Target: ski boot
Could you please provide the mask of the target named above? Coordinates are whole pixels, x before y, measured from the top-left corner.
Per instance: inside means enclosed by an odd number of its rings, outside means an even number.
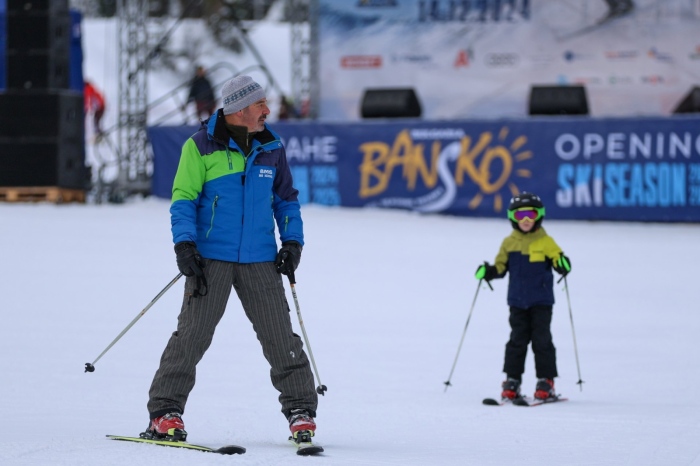
[[[534,398],[538,400],[546,400],[552,398],[556,398],[557,396],[554,389],[554,383],[553,379],[539,378],[536,385],[536,389],[534,394]]]
[[[313,418],[310,415],[306,409],[292,409],[288,420],[293,439],[297,444],[302,443],[307,443],[311,442],[311,437],[313,437],[315,433],[316,425]]]
[[[502,391],[501,396],[503,400],[513,400],[521,397],[520,390],[521,381],[512,377],[508,377],[507,380],[502,383]]]
[[[184,424],[180,413],[172,412],[156,418],[152,419],[150,424],[146,431],[140,434],[141,438],[156,440],[185,441],[188,433],[184,430]]]

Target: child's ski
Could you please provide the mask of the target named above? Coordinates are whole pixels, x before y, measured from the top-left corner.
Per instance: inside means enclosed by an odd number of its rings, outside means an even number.
[[[512,399],[508,398],[501,398],[500,400],[493,398],[486,398],[482,400],[482,404],[492,406],[502,406],[508,404],[516,404],[516,400],[525,400],[524,396]]]
[[[502,406],[507,404],[511,404],[517,406],[532,407],[550,403],[568,401],[568,398],[564,398],[560,396],[551,397],[544,400],[536,399],[532,399],[525,396],[522,396],[514,399],[503,398],[500,400],[493,398],[486,398],[482,400],[482,404],[490,406]]]
[[[512,400],[506,398],[499,400],[492,398],[486,398],[482,400],[482,404],[492,406],[502,406],[512,401]]]
[[[543,400],[539,399],[528,400],[524,398],[520,398],[513,401],[513,404],[517,406],[530,407],[539,406],[544,404],[548,404],[558,402],[568,401],[568,398],[564,398],[557,395]]]

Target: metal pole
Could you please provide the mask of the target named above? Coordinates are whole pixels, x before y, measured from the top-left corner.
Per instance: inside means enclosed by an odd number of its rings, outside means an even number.
[[[461,351],[462,346],[467,330],[475,305],[479,290],[483,279],[480,279],[478,283],[476,292],[474,296],[473,300],[464,329],[458,348],[452,368],[449,375],[448,380],[444,382],[445,386],[445,393],[449,386],[452,386],[450,381],[456,366],[459,355]]]
[[[321,381],[315,362],[309,341],[305,329],[295,288],[295,279],[294,274],[292,271],[288,276],[298,318],[305,344],[309,354],[308,354],[317,380],[319,384],[315,391],[320,395],[325,395],[325,391],[327,391],[327,387],[321,383]]]
[[[572,331],[574,347],[576,361],[578,374],[579,379],[577,383],[580,387],[581,392],[582,390],[582,385],[584,382],[582,379],[581,374],[578,353],[577,347],[577,343],[574,326],[572,311],[569,294],[568,285],[566,278],[564,275],[565,289],[566,293],[569,312]]]
[[[183,274],[179,273],[143,310],[134,318],[131,322],[105,349],[92,363],[85,363],[85,372],[94,372],[94,365],[138,320],[158,301],[163,294],[168,291]]]

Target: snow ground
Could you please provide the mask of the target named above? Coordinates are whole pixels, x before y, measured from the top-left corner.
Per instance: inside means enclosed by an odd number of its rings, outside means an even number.
[[[482,406],[481,398],[499,395],[504,345],[508,337],[505,279],[480,290],[450,388],[443,391],[476,289],[473,272],[482,260],[492,261],[502,238],[511,232],[507,220],[420,215],[399,211],[304,206],[306,245],[295,288],[321,379],[329,390],[319,403],[317,442],[327,447],[323,458],[298,458],[286,443],[287,429],[258,344],[235,295],[198,372],[198,381],[184,415],[191,442],[217,446],[233,442],[248,447],[245,456],[230,457],[107,440],[105,434],[136,435],[147,426],[146,394],[166,341],[175,327],[183,281],[166,293],[96,365],[95,373],[82,372],[177,273],[171,241],[167,200],[147,199],[115,205],[0,204],[2,263],[0,275],[3,324],[0,328],[0,414],[0,464],[53,466],[146,464],[193,465],[308,465],[464,465],[700,465],[700,402],[691,394],[700,383],[696,355],[700,318],[696,288],[700,225],[587,222],[545,220],[545,227],[572,259],[573,271],[568,279],[583,385],[580,392],[566,293],[557,285],[553,329],[560,374],[556,388],[571,401],[535,408]],[[528,393],[534,389],[533,363],[529,356],[523,386]]]

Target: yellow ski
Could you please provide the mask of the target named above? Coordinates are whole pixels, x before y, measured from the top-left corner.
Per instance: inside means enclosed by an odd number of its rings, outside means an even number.
[[[160,440],[149,439],[137,437],[133,437],[114,435],[106,435],[106,437],[111,439],[156,445],[168,447],[174,447],[206,452],[224,454],[224,455],[243,454],[246,452],[246,448],[236,445],[228,445],[217,448],[213,448],[205,446],[193,444],[182,441]]]

